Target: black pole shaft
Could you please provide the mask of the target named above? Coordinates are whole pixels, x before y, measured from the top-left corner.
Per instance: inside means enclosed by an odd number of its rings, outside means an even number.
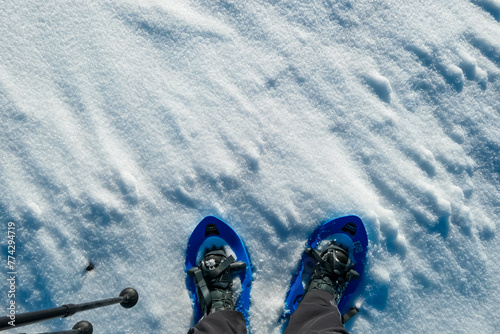
[[[0,330],[13,329],[17,327],[51,319],[65,317],[69,315],[69,308],[67,305],[63,305],[63,306],[55,308],[44,310],[25,313],[20,314],[16,314],[14,318],[6,317],[0,317]]]
[[[93,327],[91,323],[87,321],[81,321],[77,323],[76,323],[71,330],[54,332],[42,333],[37,333],[40,334],[92,334],[93,332]]]
[[[123,297],[118,297],[100,301],[78,304],[77,305],[71,304],[64,305],[56,308],[19,314],[15,316],[14,326],[7,324],[12,320],[8,317],[4,317],[0,318],[0,330],[10,329],[56,318],[68,317],[78,312],[106,306],[119,303],[123,301]]]
[[[124,301],[124,297],[118,297],[114,298],[111,298],[98,301],[91,302],[74,305],[72,304],[65,305],[63,306],[67,306],[69,310],[69,314],[66,316],[70,316],[78,312],[85,311],[93,309],[111,305],[123,302]]]
[[[132,307],[136,304],[138,297],[137,291],[131,288],[127,288],[121,292],[119,297],[79,304],[68,304],[60,307],[44,310],[25,313],[17,314],[12,319],[10,316],[0,317],[0,331],[10,329],[35,323],[55,318],[68,317],[78,312],[89,310],[106,306],[119,303],[126,308]]]

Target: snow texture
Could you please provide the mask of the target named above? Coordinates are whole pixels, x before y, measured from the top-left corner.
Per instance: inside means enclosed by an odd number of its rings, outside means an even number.
[[[353,333],[494,333],[500,326],[500,253],[498,224],[500,217],[500,4],[498,0],[431,0],[427,1],[335,0],[312,1],[294,0],[197,0],[23,1],[5,0],[0,2],[0,222],[3,227],[1,299],[7,308],[7,222],[16,222],[17,308],[18,313],[117,296],[124,287],[136,287],[141,298],[132,310],[113,306],[18,329],[11,333],[68,330],[79,320],[90,320],[96,333],[182,333],[188,330],[193,312],[185,286],[184,261],[187,240],[193,228],[205,216],[214,215],[228,222],[244,238],[255,269],[249,327],[253,333],[280,333],[278,322],[290,278],[297,264],[308,234],[320,223],[347,214],[360,215],[367,227],[370,243],[365,274],[357,301],[363,309],[346,327]]]

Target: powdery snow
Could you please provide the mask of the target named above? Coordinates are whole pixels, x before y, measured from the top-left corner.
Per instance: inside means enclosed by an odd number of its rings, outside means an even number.
[[[245,240],[254,268],[250,328],[253,333],[280,333],[279,320],[287,287],[309,233],[322,222],[347,214],[358,214],[366,224],[370,242],[366,274],[356,301],[363,309],[346,327],[353,333],[493,333],[499,326],[500,281],[498,233],[500,172],[500,45],[499,4],[497,0],[365,1],[232,1],[167,1],[4,1],[0,4],[0,218],[5,234],[1,249],[5,264],[2,275],[6,278],[7,222],[16,222],[17,311],[24,312],[117,296],[124,287],[133,286],[140,294],[139,304],[130,310],[112,306],[11,331],[15,333],[67,330],[80,320],[90,320],[96,333],[186,333],[193,313],[185,285],[184,258],[187,240],[193,228],[207,214],[226,220]],[[7,306],[7,280],[1,280],[2,299]],[[96,269],[85,271],[90,261]]]

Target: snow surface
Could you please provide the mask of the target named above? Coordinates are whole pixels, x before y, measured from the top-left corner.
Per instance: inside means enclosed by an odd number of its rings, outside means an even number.
[[[500,248],[498,240],[500,169],[500,2],[496,0],[430,0],[422,1],[370,0],[282,0],[196,0],[24,1],[4,0],[0,4],[0,221],[4,228],[1,297],[7,304],[7,222],[16,222],[17,298],[18,313],[117,296],[122,289],[132,285],[140,294],[139,304],[130,310],[112,306],[11,331],[31,333],[69,329],[79,320],[91,320],[96,333],[185,333],[190,325],[192,310],[185,286],[184,257],[187,239],[195,225],[206,215],[214,215],[228,222],[245,240],[254,268],[250,325],[252,333],[280,333],[278,322],[288,284],[309,233],[320,223],[349,213],[359,215],[367,226],[370,242],[367,269],[357,301],[363,309],[346,327],[353,333],[494,333],[500,326]],[[96,267],[92,272],[84,270],[90,262]]]

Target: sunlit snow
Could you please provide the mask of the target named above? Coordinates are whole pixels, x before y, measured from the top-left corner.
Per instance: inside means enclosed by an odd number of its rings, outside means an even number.
[[[500,2],[496,0],[430,0],[426,1],[366,0],[251,0],[200,0],[22,1],[0,1],[0,222],[3,229],[0,299],[7,308],[7,223],[16,222],[17,312],[24,312],[118,296],[122,289],[130,286],[139,290],[139,303],[131,309],[112,306],[13,330],[12,333],[69,330],[79,320],[90,320],[96,333],[185,333],[191,324],[192,310],[185,284],[184,261],[187,240],[194,227],[205,216],[214,215],[230,224],[245,240],[254,270],[250,324],[251,333],[280,333],[279,321],[287,288],[310,231],[320,223],[347,214],[359,215],[366,224],[370,243],[365,274],[356,302],[362,311],[346,325],[351,333],[494,333],[499,327],[500,280],[498,230],[500,215]],[[84,270],[91,262],[95,270]]]

